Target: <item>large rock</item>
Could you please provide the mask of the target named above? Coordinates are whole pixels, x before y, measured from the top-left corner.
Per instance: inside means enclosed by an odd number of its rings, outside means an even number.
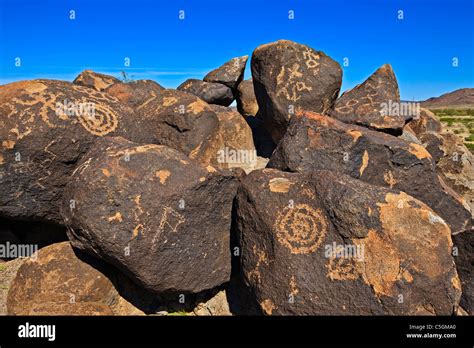
[[[219,83],[206,82],[201,80],[195,79],[188,79],[176,88],[179,90],[187,92],[193,94],[206,102],[210,104],[215,104],[225,106],[229,106],[232,102],[234,98],[233,94],[232,89],[227,86],[223,84]]]
[[[236,198],[237,228],[242,249],[241,262],[245,282],[260,305],[263,313],[269,315],[370,315],[379,314],[410,315],[423,314],[450,315],[457,306],[460,298],[460,283],[451,254],[452,244],[449,227],[440,217],[422,202],[402,192],[371,185],[336,172],[316,171],[310,175],[282,172],[270,169],[253,172],[243,179]]]
[[[277,143],[283,137],[289,121],[293,114],[302,109],[316,112],[325,113],[331,108],[338,95],[341,86],[342,76],[342,70],[338,63],[322,52],[294,42],[285,40],[281,40],[257,47],[253,53],[251,64],[252,74],[255,92],[258,103],[260,116],[263,120],[273,139]]]
[[[235,91],[237,87],[242,80],[244,75],[245,67],[249,56],[244,56],[233,58],[220,67],[210,72],[202,79],[206,82],[210,82],[223,84]]]
[[[116,292],[110,280],[97,270],[79,259],[74,253],[69,242],[63,242],[46,247],[37,252],[35,256],[25,260],[18,270],[9,290],[7,304],[8,315],[107,315],[114,314],[109,306],[113,303]]]
[[[465,231],[452,236],[455,249],[453,251],[458,274],[461,280],[462,294],[460,305],[470,315],[474,315],[474,231]]]
[[[213,105],[212,108],[216,113],[219,120],[220,132],[223,142],[223,147],[219,149],[216,155],[219,168],[230,168],[239,167],[249,171],[255,168],[257,161],[257,155],[253,140],[253,135],[251,129],[243,117],[234,109],[226,107]]]
[[[19,258],[4,262],[0,262],[0,316],[7,315],[7,299],[9,290],[12,283],[21,265],[25,262],[26,258]]]
[[[151,131],[150,120],[140,120],[133,110],[119,102],[116,98],[88,87],[78,86],[67,82],[48,80],[33,80],[11,83],[0,87],[0,216],[22,220],[32,219],[62,223],[58,207],[62,190],[77,162],[97,137],[108,135],[120,135],[133,140],[148,142],[153,142],[154,136]]]
[[[461,138],[454,134],[445,132],[441,133],[437,133],[432,131],[428,131],[418,135],[421,141],[433,158],[436,163],[438,171],[443,175],[444,180],[449,187],[462,196],[470,208],[471,212],[474,212],[474,155],[464,144]]]
[[[381,67],[377,70],[363,83],[344,93],[337,99],[333,109],[329,112],[330,116],[346,123],[354,124],[398,135],[402,133],[403,127],[407,121],[417,116],[412,109],[413,114],[405,115],[405,111],[400,103],[400,99],[398,85],[395,75],[390,65],[386,64]],[[410,104],[403,104],[409,107]]]
[[[112,85],[107,88],[105,92],[115,97],[124,103],[134,108],[138,107],[152,100],[157,97],[164,88],[160,85],[154,81],[150,80],[137,80],[126,83],[119,82]]]
[[[219,286],[230,279],[230,229],[232,204],[238,180],[229,173],[220,173],[210,166],[206,167],[171,148],[157,145],[138,145],[121,138],[104,138],[99,140],[81,162],[69,180],[63,199],[62,211],[70,240],[74,246],[114,265],[128,275],[138,284],[157,293],[171,292],[194,293]]]
[[[116,83],[121,83],[120,80],[112,76],[98,73],[94,72],[91,70],[84,70],[74,79],[73,83],[77,85],[88,87],[92,88],[98,91],[102,91],[112,85]]]
[[[471,225],[471,215],[468,207],[463,198],[447,186],[437,172],[431,156],[423,146],[406,142],[396,137],[362,127],[346,124],[325,116],[309,112],[302,112],[293,117],[284,139],[279,143],[270,160],[268,167],[295,172],[308,173],[318,169],[325,169],[350,176],[375,185],[390,187],[405,192],[427,204],[449,224],[453,232],[463,231]]]
[[[258,111],[258,104],[255,95],[252,79],[248,79],[250,80],[245,80],[240,83],[237,88],[237,94],[236,98],[237,106],[238,111],[244,116],[248,117],[252,116],[256,116]]]
[[[139,118],[153,122],[153,130],[156,137],[149,143],[154,143],[167,146],[178,150],[192,158],[200,161],[206,164],[217,164],[217,151],[223,147],[223,142],[220,132],[218,117],[209,104],[192,94],[181,91],[167,89],[162,91],[157,97],[147,103],[143,104],[138,107]]]
[[[426,132],[431,132],[440,133],[444,130],[441,123],[432,112],[424,108],[420,108],[420,112],[418,116],[413,118],[410,122],[408,122],[406,126],[409,126],[412,131],[418,136]]]

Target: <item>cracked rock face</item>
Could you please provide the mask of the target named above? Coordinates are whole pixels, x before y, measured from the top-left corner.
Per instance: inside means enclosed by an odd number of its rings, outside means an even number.
[[[338,63],[321,51],[317,51],[307,46],[286,40],[282,40],[263,45],[256,48],[252,56],[251,66],[256,98],[258,103],[260,117],[264,120],[265,126],[276,143],[283,137],[291,117],[300,110],[308,110],[325,114],[331,108],[339,93],[342,80],[342,70]]]
[[[390,314],[407,315],[428,314],[451,315],[460,298],[460,283],[451,254],[452,246],[449,226],[426,205],[403,192],[370,185],[344,175],[326,171],[316,171],[310,175],[286,173],[271,169],[253,172],[243,179],[236,200],[237,225],[242,253],[241,264],[245,281],[264,314],[271,315],[357,315]]]
[[[293,117],[285,137],[278,145],[271,158],[268,167],[294,172],[309,173],[318,169],[324,169],[347,175],[375,185],[388,187],[403,191],[422,201],[428,205],[448,223],[453,232],[462,231],[468,228],[471,223],[471,215],[463,198],[447,186],[437,172],[433,159],[423,146],[407,142],[393,136],[353,125],[346,124],[325,116],[309,112],[302,112]]]
[[[114,265],[125,273],[138,284],[156,293],[176,292],[195,293],[216,287],[228,281],[230,276],[230,231],[232,203],[238,183],[237,178],[229,173],[220,173],[211,166],[207,167],[166,146],[134,144],[121,138],[104,138],[97,142],[83,159],[72,175],[64,194],[62,213],[69,230],[68,234],[73,246]]]

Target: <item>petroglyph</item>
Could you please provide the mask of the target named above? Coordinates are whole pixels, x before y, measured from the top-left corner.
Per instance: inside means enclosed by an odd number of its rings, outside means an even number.
[[[359,273],[355,259],[351,258],[339,258],[331,257],[326,265],[328,271],[327,276],[332,280],[336,280],[340,281],[347,280],[355,280],[359,278]]]
[[[158,229],[152,241],[153,246],[156,241],[166,229],[169,229],[170,231],[175,233],[180,225],[186,221],[183,215],[179,213],[173,209],[169,207],[165,207],[159,224]]]
[[[301,97],[300,92],[307,91],[311,91],[313,87],[308,87],[304,81],[301,81],[303,74],[300,70],[300,66],[298,63],[294,63],[291,67],[287,68],[283,67],[277,77],[277,83],[278,87],[283,81],[286,81],[285,85],[278,90],[275,96],[282,96],[289,100],[295,102],[302,98]],[[285,75],[289,75],[285,78]]]
[[[118,118],[115,112],[111,108],[104,104],[94,104],[94,112],[91,113],[87,112],[83,114],[78,115],[79,122],[88,132],[94,135],[100,136],[104,136],[112,132],[117,128],[118,124]]]
[[[310,206],[306,204],[299,204],[292,208],[288,207],[284,208],[278,215],[274,227],[277,233],[277,237],[279,242],[287,247],[294,254],[305,254],[313,252],[320,246],[327,232],[327,221],[320,209],[314,209]]]

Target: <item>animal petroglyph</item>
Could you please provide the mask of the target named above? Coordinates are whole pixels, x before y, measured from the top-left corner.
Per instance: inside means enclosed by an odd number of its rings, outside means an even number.
[[[314,209],[306,204],[299,204],[292,208],[288,206],[278,214],[274,227],[277,233],[277,237],[279,242],[289,248],[292,254],[305,254],[313,252],[320,246],[327,232],[327,221],[320,209]]]
[[[165,207],[159,224],[158,229],[152,241],[153,245],[156,241],[165,230],[168,229],[172,232],[177,232],[178,226],[186,221],[183,215],[179,213],[173,209],[169,207]]]

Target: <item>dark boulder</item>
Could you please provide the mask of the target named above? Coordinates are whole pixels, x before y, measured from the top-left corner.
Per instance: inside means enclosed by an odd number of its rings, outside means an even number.
[[[258,104],[255,95],[252,79],[248,79],[250,80],[245,80],[240,83],[237,88],[237,94],[236,98],[237,106],[238,111],[244,116],[248,117],[252,116],[256,116],[258,111]]]
[[[205,166],[166,146],[154,145],[139,145],[120,138],[107,138],[97,140],[94,146],[85,156],[70,178],[64,194],[62,212],[72,245],[119,268],[138,284],[156,293],[176,292],[193,293],[216,287],[228,281],[230,276],[230,231],[232,203],[239,180],[229,173],[221,173],[210,166]]]
[[[401,315],[450,315],[457,306],[460,298],[460,283],[451,253],[452,245],[449,226],[426,205],[403,192],[370,185],[336,172],[316,171],[309,175],[281,172],[270,168],[253,172],[243,179],[236,198],[237,229],[242,250],[241,265],[245,282],[265,315],[378,315],[382,314]]]
[[[296,172],[309,173],[317,169],[324,169],[342,174],[346,174],[371,184],[393,188],[405,192],[427,204],[449,224],[453,232],[464,231],[471,223],[471,214],[462,197],[447,186],[437,172],[435,164],[431,156],[423,146],[406,142],[396,137],[362,127],[346,124],[325,116],[309,112],[303,112],[292,118],[287,133],[274,152],[267,167]]]
[[[225,106],[229,106],[234,99],[233,93],[231,89],[224,84],[218,83],[206,82],[201,80],[195,79],[188,79],[176,88],[179,90],[187,92],[193,94],[206,102],[210,104],[215,104]]]
[[[259,108],[259,113],[276,144],[283,137],[290,119],[297,111],[302,109],[322,113],[329,111],[337,97],[341,86],[342,78],[342,71],[340,65],[323,52],[315,50],[307,46],[286,40],[275,42],[259,46],[253,51],[251,66],[255,93]]]
[[[341,95],[336,101],[333,108],[329,113],[330,116],[343,122],[358,125],[393,134],[401,134],[403,127],[407,121],[416,115],[403,115],[401,107],[398,85],[395,75],[390,65],[386,64],[373,73],[366,81]]]
[[[244,75],[245,67],[249,56],[242,56],[233,58],[220,67],[210,72],[202,79],[206,82],[218,83],[223,84],[231,88],[234,92],[239,84],[242,80]]]
[[[136,108],[152,100],[157,97],[164,88],[159,84],[154,81],[150,80],[137,80],[126,83],[119,82],[112,85],[107,88],[105,92],[115,97],[124,103],[131,107]]]

